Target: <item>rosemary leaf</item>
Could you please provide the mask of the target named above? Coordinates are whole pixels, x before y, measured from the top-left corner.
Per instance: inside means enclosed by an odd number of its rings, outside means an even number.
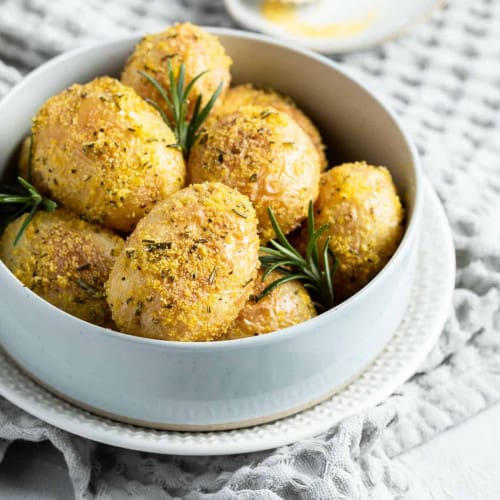
[[[204,71],[198,74],[186,84],[186,69],[184,63],[181,63],[177,77],[175,76],[170,57],[167,62],[168,82],[169,87],[168,91],[151,75],[143,71],[138,72],[149,81],[158,92],[166,104],[172,116],[171,118],[165,113],[159,103],[147,98],[146,101],[159,111],[164,121],[174,132],[177,142],[176,146],[181,149],[185,157],[187,157],[192,146],[199,136],[201,126],[207,118],[223,88],[222,81],[210,98],[205,106],[202,106],[202,97],[198,96],[195,101],[191,117],[192,118],[188,119],[189,106],[189,98],[196,83],[207,71]]]
[[[269,242],[269,246],[260,248],[261,254],[259,258],[264,271],[262,278],[263,282],[271,273],[275,271],[282,275],[267,286],[255,299],[259,300],[268,295],[275,289],[285,283],[296,280],[300,281],[309,292],[316,308],[321,312],[334,307],[334,301],[333,276],[338,266],[338,261],[329,247],[330,237],[328,236],[320,250],[318,243],[318,239],[329,226],[324,224],[316,231],[314,221],[313,205],[310,201],[307,222],[307,231],[308,239],[305,258],[298,252],[288,240],[279,226],[272,209],[268,209],[269,217],[277,238]]]
[[[10,206],[18,206],[13,215],[10,216],[9,221],[13,220],[18,217],[24,212],[29,211],[28,215],[23,222],[13,242],[13,246],[16,246],[26,229],[33,219],[36,213],[39,209],[43,208],[49,212],[54,211],[57,207],[57,203],[41,195],[35,187],[27,180],[19,176],[17,180],[19,184],[10,190],[14,193],[0,193],[0,204]],[[28,176],[31,177],[31,151],[28,161]]]
[[[155,88],[160,94],[161,96],[165,101],[169,109],[173,112],[173,106],[171,101],[166,91],[156,79],[148,74],[148,73],[141,71],[138,72],[149,81]],[[147,99],[148,102],[154,102],[153,100]]]
[[[38,205],[33,205],[28,215],[23,222],[14,240],[13,246],[16,246],[18,242],[24,233],[27,227],[33,219],[37,211],[38,207]]]
[[[156,102],[149,98],[145,98],[146,102],[147,102],[155,108],[160,114],[165,123],[169,124],[169,120],[166,114],[163,110]]]
[[[260,300],[268,295],[275,289],[285,283],[288,282],[300,279],[300,275],[287,275],[280,278],[279,278],[274,281],[269,285],[256,297],[256,301]]]

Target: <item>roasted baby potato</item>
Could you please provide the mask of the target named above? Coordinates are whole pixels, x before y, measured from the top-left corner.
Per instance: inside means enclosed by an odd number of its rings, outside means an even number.
[[[191,150],[188,161],[188,169],[191,182],[195,183],[209,181],[221,182],[237,189],[249,197],[255,207],[259,221],[259,235],[263,244],[275,236],[269,219],[267,208],[272,209],[283,231],[287,233],[298,227],[307,214],[309,201],[316,199],[318,193],[320,166],[317,153],[309,137],[288,115],[270,107],[248,106],[234,112],[223,115],[211,121]]]
[[[317,151],[320,161],[321,170],[326,170],[328,163],[325,153],[325,146],[318,130],[309,117],[302,112],[291,98],[280,93],[269,87],[258,88],[250,84],[242,84],[228,90],[218,111],[218,114],[224,114],[234,112],[247,105],[269,106],[287,114],[304,130],[311,140]]]
[[[182,154],[178,149],[172,146],[176,141],[173,133],[163,121],[159,113],[138,96],[134,90],[109,77],[100,77],[84,85],[76,84],[48,100],[34,118],[32,129],[33,142],[31,167],[33,184],[43,193],[88,219],[114,229],[125,232],[131,231],[139,219],[149,212],[153,205],[184,186],[185,178],[185,166]]]
[[[386,264],[397,248],[404,230],[404,211],[388,169],[369,165],[364,162],[357,162],[340,165],[323,174],[320,183],[320,193],[314,205],[314,218],[317,229],[324,224],[330,225],[318,241],[321,249],[324,245],[326,237],[330,236],[330,248],[338,260],[339,265],[334,277],[333,283],[337,302],[343,301],[355,293],[373,278]],[[307,237],[307,229],[303,227],[300,234],[300,245],[303,251]]]
[[[151,99],[161,106],[168,116],[172,118],[171,112],[158,92],[153,86],[139,71],[143,71],[153,77],[169,92],[170,86],[167,61],[170,61],[175,76],[179,74],[180,65],[184,62],[185,70],[185,82],[189,82],[202,72],[206,72],[195,84],[190,95],[189,117],[198,96],[202,96],[202,105],[206,104],[219,85],[223,84],[221,96],[225,93],[230,84],[231,78],[229,70],[232,62],[217,38],[199,27],[188,23],[178,23],[159,33],[145,36],[137,46],[128,61],[121,75],[122,82],[134,88],[140,96]]]
[[[256,299],[266,286],[282,276],[278,272],[273,272],[262,282],[263,271],[259,270],[253,294],[240,312],[238,316],[229,328],[224,340],[256,336],[280,330],[305,321],[315,316],[316,312],[310,297],[303,285],[298,281],[291,281],[277,287],[268,295],[257,301]]]
[[[9,224],[0,239],[0,258],[11,271],[24,285],[55,306],[83,320],[102,326],[112,326],[111,314],[104,295],[104,286],[116,256],[120,253],[124,241],[111,231],[82,220],[75,214],[64,209],[58,209],[53,212],[39,211],[30,223],[16,245],[13,244],[20,228],[28,215],[24,215]]]
[[[252,291],[252,283],[256,278],[259,244],[255,211],[247,197],[227,186],[218,183],[192,184],[157,205],[138,225],[129,238],[111,273],[107,286],[107,293],[114,320],[122,332],[164,340],[193,341],[212,340],[222,336],[242,308]]]

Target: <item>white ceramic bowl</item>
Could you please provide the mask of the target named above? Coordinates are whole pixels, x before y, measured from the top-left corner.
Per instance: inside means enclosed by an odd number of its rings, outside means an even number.
[[[133,337],[89,324],[58,310],[25,287],[0,262],[0,341],[4,349],[24,371],[57,394],[95,412],[126,421],[159,428],[201,430],[239,427],[272,420],[298,411],[324,399],[362,372],[385,346],[404,314],[414,274],[421,202],[421,184],[418,161],[414,147],[395,117],[374,95],[343,68],[325,58],[262,36],[225,29],[210,29],[217,35],[234,61],[232,71],[234,82],[249,82],[271,86],[293,97],[319,126],[336,160],[364,160],[390,168],[407,210],[407,229],[398,250],[383,270],[363,289],[344,303],[311,320],[279,332],[246,339],[208,343],[178,343]],[[9,159],[29,129],[31,118],[46,99],[75,82],[86,82],[98,75],[117,75],[140,37],[134,36],[80,49],[55,58],[29,75],[0,103],[0,170],[5,169]]]

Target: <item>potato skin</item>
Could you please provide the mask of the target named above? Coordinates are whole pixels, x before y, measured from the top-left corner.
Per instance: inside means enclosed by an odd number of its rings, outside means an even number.
[[[23,141],[21,145],[19,153],[18,166],[18,171],[19,175],[26,179],[28,178],[28,170],[30,153],[31,145],[31,140],[32,142],[31,136],[27,136]]]
[[[123,252],[117,259],[107,285],[108,300],[116,323],[122,332],[156,339],[186,341],[207,341],[222,336],[236,317],[252,291],[251,284],[256,277],[259,244],[255,211],[247,197],[224,185],[216,183],[190,185],[154,207],[150,214],[141,220],[127,241]]]
[[[247,302],[234,322],[230,325],[227,335],[222,339],[226,340],[256,336],[280,330],[302,322],[317,315],[311,299],[303,285],[297,281],[292,281],[279,286],[268,295],[257,302],[254,297],[258,295],[271,283],[281,276],[277,271],[272,273],[262,282],[263,270],[259,269],[253,295]]]
[[[223,115],[210,122],[205,130],[192,148],[188,160],[188,172],[192,182],[216,181],[221,182],[237,189],[249,197],[255,207],[259,221],[259,234],[263,244],[275,236],[267,212],[268,207],[272,209],[284,233],[288,233],[300,225],[301,221],[306,217],[310,200],[315,200],[318,194],[320,170],[318,155],[308,136],[289,116],[270,107],[248,106],[236,112]]]
[[[185,165],[181,152],[170,146],[176,142],[174,135],[162,119],[159,113],[140,98],[134,90],[109,77],[100,77],[84,85],[76,84],[48,100],[34,118],[32,129],[33,136],[32,165],[33,184],[45,194],[88,219],[114,229],[125,232],[131,231],[139,219],[149,212],[153,205],[184,186],[185,180]]]
[[[320,134],[317,128],[307,115],[300,109],[290,97],[284,95],[269,87],[259,88],[247,83],[233,87],[228,90],[218,111],[218,115],[234,112],[244,106],[255,105],[267,107],[269,106],[287,114],[304,130],[311,140],[319,156],[321,169],[323,171],[328,168],[328,162],[325,153],[325,147]]]
[[[334,289],[337,303],[343,301],[358,291],[376,275],[386,264],[397,248],[404,232],[404,211],[390,174],[387,168],[368,165],[365,161],[340,165],[323,174],[320,183],[320,192],[314,207],[315,224],[317,228],[328,223],[329,227],[318,240],[321,249],[327,236],[331,236],[330,247],[339,261],[339,266],[334,277]],[[308,230],[303,226],[301,233],[301,245],[304,250]]]
[[[12,245],[27,213],[9,224],[0,239],[0,258],[16,277],[31,290],[55,306],[83,320],[102,326],[112,327],[111,314],[104,295],[104,286],[116,256],[121,252],[124,241],[111,231],[82,220],[76,215],[64,209],[58,209],[51,213],[39,210],[16,245]]]
[[[121,82],[134,88],[141,97],[153,99],[171,118],[170,111],[157,91],[138,71],[143,71],[154,77],[165,89],[170,89],[167,60],[170,60],[173,69],[174,75],[178,75],[181,63],[185,64],[185,82],[189,82],[202,72],[208,72],[196,82],[190,95],[189,110],[189,117],[193,109],[197,96],[202,95],[202,104],[206,103],[217,89],[218,85],[222,82],[223,90],[214,108],[216,108],[230,84],[231,78],[229,70],[232,62],[217,38],[199,27],[189,23],[177,23],[160,33],[145,36],[139,43],[129,58],[121,76]]]

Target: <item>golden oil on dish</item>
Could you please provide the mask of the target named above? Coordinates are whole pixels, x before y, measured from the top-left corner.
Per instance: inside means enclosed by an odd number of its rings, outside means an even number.
[[[348,37],[359,33],[369,28],[377,16],[374,10],[368,11],[360,16],[347,21],[329,22],[319,22],[309,16],[302,14],[307,14],[311,13],[312,9],[318,9],[323,2],[319,2],[312,5],[303,5],[288,3],[277,2],[274,0],[263,0],[261,4],[261,13],[264,19],[279,26],[289,33],[299,37],[319,39],[324,39],[338,37]]]

